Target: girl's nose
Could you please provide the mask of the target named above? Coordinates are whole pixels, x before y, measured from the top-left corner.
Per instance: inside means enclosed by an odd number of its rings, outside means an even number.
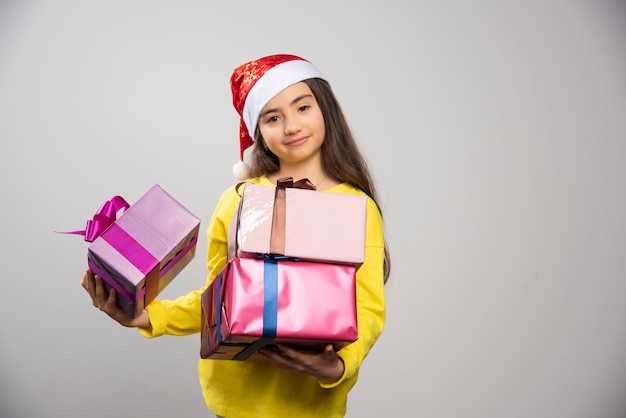
[[[301,125],[297,117],[290,117],[285,119],[284,131],[286,135],[290,135],[299,132],[301,129]]]

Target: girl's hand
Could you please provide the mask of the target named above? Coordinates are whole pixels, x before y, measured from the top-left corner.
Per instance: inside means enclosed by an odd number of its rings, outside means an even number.
[[[305,374],[310,375],[324,381],[331,382],[337,381],[344,374],[344,366],[343,362],[336,352],[331,344],[326,345],[323,353],[311,354],[300,351],[281,344],[279,344],[274,348],[264,348],[258,351],[275,366],[301,374]]]
[[[83,275],[82,286],[88,293],[92,300],[92,304],[99,309],[104,312],[113,319],[125,327],[134,327],[149,328],[150,324],[148,312],[144,310],[134,318],[130,318],[116,303],[116,290],[112,288],[107,296],[106,289],[102,280],[99,276],[94,275],[90,269],[87,269]]]

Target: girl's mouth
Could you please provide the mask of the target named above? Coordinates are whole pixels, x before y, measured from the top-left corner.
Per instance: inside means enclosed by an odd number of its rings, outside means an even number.
[[[308,140],[308,136],[304,136],[304,137],[297,138],[289,141],[284,145],[291,146],[296,146],[300,145],[304,143]]]

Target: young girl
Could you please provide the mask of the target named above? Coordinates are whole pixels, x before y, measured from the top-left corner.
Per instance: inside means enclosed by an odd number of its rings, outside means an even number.
[[[357,296],[358,340],[338,351],[328,344],[322,353],[303,352],[281,345],[275,348],[264,348],[260,352],[269,362],[214,360],[200,360],[198,371],[203,394],[208,408],[220,417],[269,417],[273,418],[342,417],[346,414],[347,395],[356,382],[360,365],[382,332],[385,320],[384,284],[389,276],[389,257],[384,238],[382,217],[373,181],[333,92],[318,69],[308,61],[294,55],[273,55],[254,60],[236,68],[231,77],[233,104],[241,118],[240,133],[240,160],[232,170],[238,179],[262,185],[274,185],[281,177],[307,178],[315,185],[318,191],[368,196],[366,251],[365,261],[357,271]],[[124,326],[137,328],[146,337],[165,335],[187,335],[200,332],[201,295],[207,286],[173,300],[155,300],[139,315],[131,319],[115,305],[115,289],[107,295],[102,280],[88,269],[84,274],[82,284],[91,297],[94,305]],[[233,185],[223,193],[208,226],[208,285],[227,263],[227,235],[230,223],[240,198]],[[251,147],[248,164],[244,162],[244,152]]]

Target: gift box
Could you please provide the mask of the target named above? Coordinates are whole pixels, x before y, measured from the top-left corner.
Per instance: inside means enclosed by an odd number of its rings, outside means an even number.
[[[130,317],[134,317],[162,291],[194,257],[198,236],[200,220],[190,212],[158,185],[154,185],[116,220],[91,242],[88,248],[88,264],[94,273],[100,276],[108,289],[115,288],[117,292],[117,303]]]
[[[228,360],[258,360],[263,358],[255,353],[263,347],[279,343],[288,344],[301,349],[322,350],[326,344],[332,343],[337,350],[356,340],[358,336],[356,301],[355,266],[346,264],[332,264],[274,259],[270,257],[258,258],[237,258],[229,260],[226,266],[202,294],[201,339],[201,358]]]
[[[358,265],[364,261],[367,211],[367,196],[362,196],[323,192],[302,188],[288,179],[277,183],[277,187],[249,184],[244,184],[240,203],[231,226],[230,235],[235,237],[232,243],[235,247],[232,251],[235,257],[253,257],[257,254],[278,254],[309,261],[329,263],[346,263]]]

